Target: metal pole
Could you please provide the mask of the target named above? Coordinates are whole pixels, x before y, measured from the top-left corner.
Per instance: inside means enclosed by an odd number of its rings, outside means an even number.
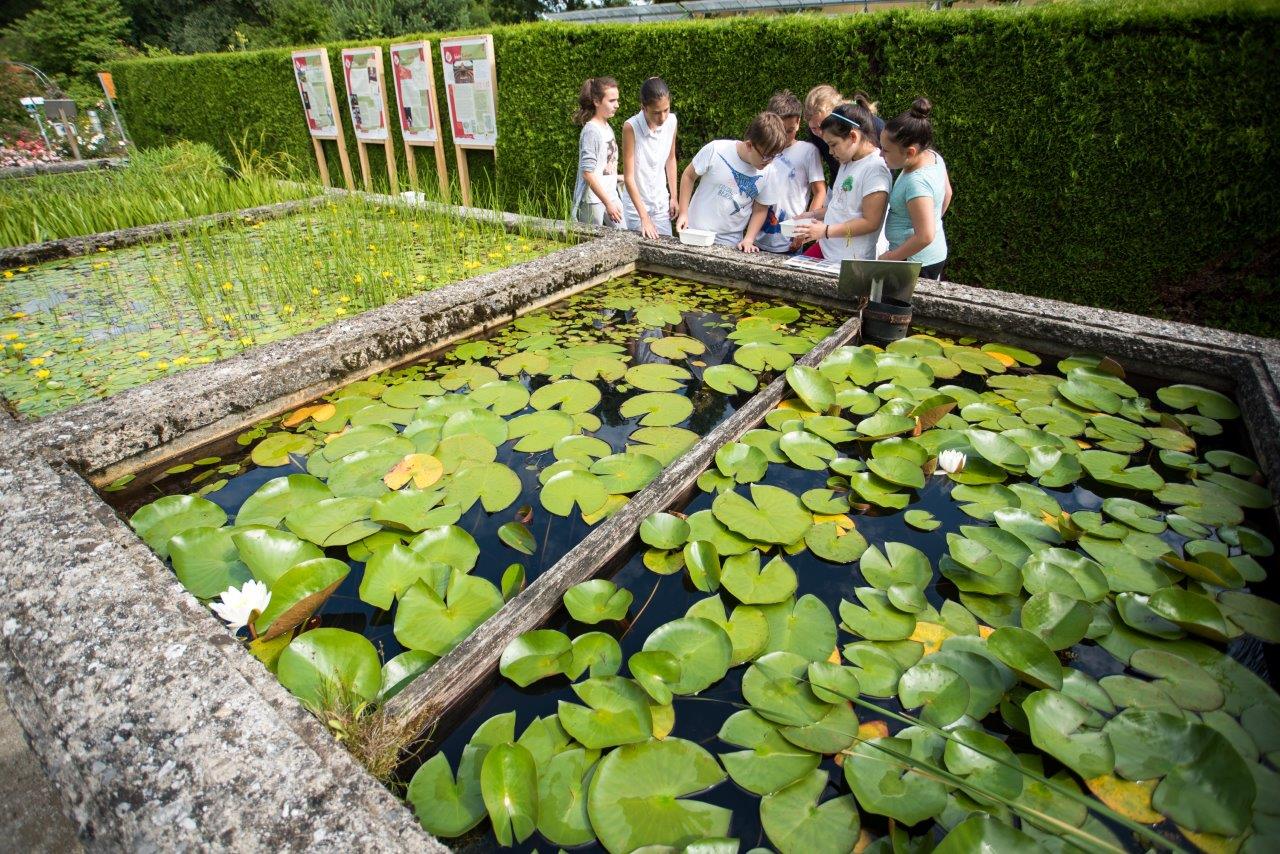
[[[114,102],[110,95],[106,93],[105,84],[104,86],[104,93],[115,124],[121,136],[122,147],[128,150],[132,145],[127,136],[121,120],[114,105]]]

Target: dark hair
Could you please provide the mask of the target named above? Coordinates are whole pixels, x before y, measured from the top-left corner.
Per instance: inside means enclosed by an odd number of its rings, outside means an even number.
[[[643,81],[640,91],[640,100],[642,105],[649,106],[665,98],[670,99],[670,91],[662,77],[654,76]]]
[[[784,89],[773,94],[769,101],[766,110],[782,118],[801,117],[803,113],[803,105],[799,99],[788,90]]]
[[[852,95],[849,100],[861,106],[873,115],[878,115],[878,104],[870,100],[870,96],[860,90]]]
[[[879,133],[876,128],[872,112],[858,102],[849,102],[836,107],[823,121],[820,126],[821,131],[833,134],[842,138],[848,138],[855,130],[861,133],[875,145],[879,146]]]
[[[783,125],[782,120],[777,114],[770,112],[763,112],[756,115],[749,125],[744,136],[744,141],[749,142],[762,157],[773,157],[780,153],[787,148],[790,139]]]
[[[932,103],[927,98],[917,98],[909,110],[888,121],[884,128],[884,132],[890,135],[897,144],[905,147],[916,146],[923,151],[931,146],[933,139],[932,125],[930,119]]]
[[[572,118],[575,124],[584,125],[594,117],[596,109],[596,102],[604,98],[607,90],[611,88],[617,88],[617,81],[611,77],[592,77],[584,81],[579,94],[579,105]]]

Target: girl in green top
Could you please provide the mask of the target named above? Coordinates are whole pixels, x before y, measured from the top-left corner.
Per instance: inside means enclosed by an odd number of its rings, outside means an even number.
[[[890,169],[901,169],[889,195],[889,208],[885,223],[885,235],[891,249],[879,256],[881,260],[907,260],[921,263],[921,277],[940,279],[947,259],[947,246],[942,218],[951,201],[952,191],[945,164],[940,154],[932,149],[931,104],[926,98],[915,100],[910,110],[887,122],[881,136],[881,152]]]

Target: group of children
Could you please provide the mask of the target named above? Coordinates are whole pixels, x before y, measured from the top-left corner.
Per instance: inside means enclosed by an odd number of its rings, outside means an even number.
[[[847,100],[829,84],[812,88],[803,103],[788,91],[777,92],[749,125],[742,140],[713,140],[700,150],[677,180],[676,139],[677,116],[671,112],[671,93],[662,78],[650,77],[640,88],[641,111],[624,122],[620,172],[617,141],[609,122],[618,110],[619,92],[615,79],[602,76],[584,81],[574,119],[581,127],[578,169],[573,201],[576,218],[581,222],[630,229],[651,238],[690,228],[715,232],[715,243],[753,252],[797,253],[819,258],[905,260],[921,263],[921,276],[940,279],[948,253],[942,220],[953,196],[945,162],[932,147],[931,104],[921,97],[906,112],[886,122],[876,115],[875,105],[861,92]],[[797,140],[802,121],[807,123],[810,140]]]

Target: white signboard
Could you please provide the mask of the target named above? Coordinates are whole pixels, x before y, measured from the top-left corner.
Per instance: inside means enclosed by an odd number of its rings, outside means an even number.
[[[363,142],[386,142],[390,136],[382,75],[382,59],[380,46],[342,49],[343,71],[352,123],[356,138]]]
[[[492,37],[487,35],[442,39],[440,43],[444,81],[447,95],[452,136],[455,145],[464,148],[492,149],[496,147],[497,136],[496,117],[496,69]]]
[[[436,143],[439,138],[436,118],[437,114],[432,57],[428,41],[393,44],[390,49],[393,76],[402,135],[406,142],[427,145]]]
[[[336,140],[339,134],[335,98],[326,49],[316,49],[295,51],[292,55],[295,74],[310,133],[313,138]]]

